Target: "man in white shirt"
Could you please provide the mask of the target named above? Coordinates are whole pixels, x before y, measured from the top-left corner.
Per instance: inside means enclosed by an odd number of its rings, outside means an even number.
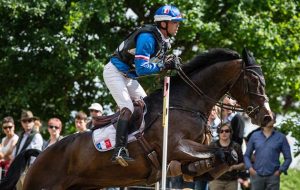
[[[220,117],[219,119],[220,108],[216,106],[215,105],[212,109],[210,114],[208,118],[208,122],[207,123],[210,129],[212,137],[212,141],[215,141],[219,139],[217,129],[219,125],[221,122]]]

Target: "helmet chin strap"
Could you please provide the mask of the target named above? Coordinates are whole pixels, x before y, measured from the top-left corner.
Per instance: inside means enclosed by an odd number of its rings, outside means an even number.
[[[169,38],[173,36],[168,32],[168,21],[162,21],[166,23],[166,27],[162,27],[161,24],[161,22],[159,26],[159,27],[165,30],[166,30],[167,35]]]

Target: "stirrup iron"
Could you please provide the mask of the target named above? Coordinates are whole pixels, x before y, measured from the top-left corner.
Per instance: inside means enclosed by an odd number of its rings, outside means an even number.
[[[129,154],[128,150],[124,147],[121,147],[118,152],[117,156],[115,158],[116,160],[121,166],[126,167],[128,166],[128,164],[126,160],[121,156],[122,151],[125,151],[125,154],[128,155],[129,155]]]

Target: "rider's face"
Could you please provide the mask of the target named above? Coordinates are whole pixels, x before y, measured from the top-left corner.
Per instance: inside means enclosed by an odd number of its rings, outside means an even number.
[[[172,35],[173,36],[175,36],[176,35],[179,28],[179,22],[175,22],[169,21],[168,24],[168,33]]]

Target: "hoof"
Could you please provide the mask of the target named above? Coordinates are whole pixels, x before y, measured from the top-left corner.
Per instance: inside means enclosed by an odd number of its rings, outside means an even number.
[[[181,167],[181,163],[178,161],[174,160],[170,162],[167,168],[167,176],[172,177],[178,176],[182,174]]]
[[[193,182],[194,181],[194,177],[192,176],[188,176],[190,175],[183,174],[183,180],[186,182]]]

